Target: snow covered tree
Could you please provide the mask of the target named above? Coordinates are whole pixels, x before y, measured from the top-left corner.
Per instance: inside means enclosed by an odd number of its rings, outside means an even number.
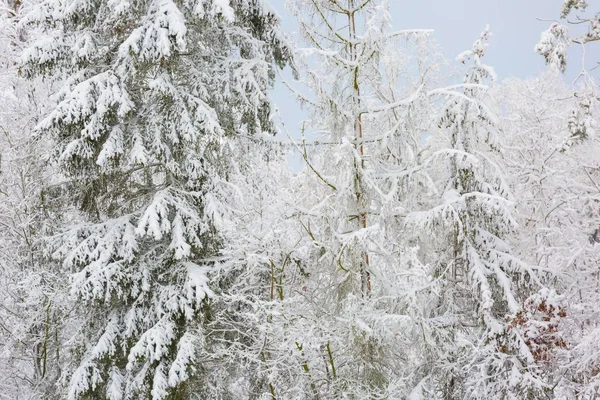
[[[552,349],[544,352],[552,358],[543,362],[553,389],[546,394],[552,398],[594,398],[598,387],[596,366],[599,359],[595,338],[597,327],[596,303],[598,247],[595,237],[600,221],[598,214],[599,203],[597,182],[599,171],[595,156],[600,150],[598,139],[590,138],[581,145],[564,147],[571,140],[567,122],[570,118],[570,110],[578,104],[567,86],[556,76],[547,74],[538,78],[526,81],[510,80],[505,82],[494,96],[501,118],[502,140],[506,149],[504,163],[511,178],[509,183],[519,195],[518,203],[520,228],[514,235],[514,247],[521,257],[546,272],[546,283],[561,295],[554,298],[564,310],[555,331],[556,340]]]
[[[513,205],[514,199],[501,171],[499,141],[497,135],[497,118],[489,108],[488,86],[496,78],[492,68],[480,62],[486,51],[489,34],[487,27],[470,50],[459,55],[458,60],[463,63],[470,62],[462,87],[462,96],[450,99],[440,118],[438,129],[431,138],[431,159],[436,160],[429,168],[441,203],[410,216],[421,233],[421,240],[433,242],[433,249],[424,260],[435,266],[435,275],[441,281],[439,300],[435,310],[443,335],[438,337],[440,358],[432,367],[433,391],[441,398],[523,398],[540,395],[545,387],[532,355],[520,333],[510,327],[510,319],[521,311],[524,300],[539,282],[533,269],[514,254],[507,240],[518,225]]]
[[[598,123],[597,115],[599,107],[600,91],[590,71],[600,66],[600,60],[592,59],[593,67],[587,65],[589,61],[588,54],[594,54],[591,50],[598,47],[600,40],[600,10],[595,10],[596,14],[590,14],[587,1],[583,0],[564,0],[559,18],[567,23],[553,22],[549,29],[541,34],[540,42],[535,46],[535,51],[544,57],[547,64],[554,70],[564,73],[567,67],[568,56],[567,51],[572,44],[579,45],[583,54],[581,69],[575,81],[577,85],[575,95],[579,100],[578,104],[572,109],[568,124],[571,140],[566,143],[567,147],[577,142],[593,136]],[[573,28],[579,28],[583,26],[588,29],[578,34],[572,34],[569,30],[569,25]],[[569,20],[573,15],[576,20]]]
[[[544,56],[549,65],[564,72],[567,64],[567,47],[573,44],[580,45],[583,56],[581,70],[575,81],[573,99],[563,135],[563,146],[559,149],[548,149],[549,155],[547,159],[557,165],[545,172],[545,176],[561,178],[564,186],[551,186],[553,182],[543,182],[557,203],[549,212],[550,218],[545,218],[545,223],[551,222],[549,231],[560,244],[553,246],[544,243],[545,258],[554,259],[560,268],[562,292],[568,302],[567,315],[569,323],[564,329],[569,350],[568,362],[563,363],[563,378],[558,385],[561,395],[574,398],[589,399],[597,397],[600,392],[598,369],[600,357],[597,345],[598,329],[598,318],[594,305],[597,301],[598,274],[597,269],[600,215],[599,196],[600,166],[596,160],[600,144],[597,133],[600,110],[600,93],[592,71],[597,68],[599,60],[592,58],[600,40],[600,12],[590,9],[587,1],[566,0],[563,4],[560,17],[566,24],[554,22],[548,31],[543,32],[536,51]],[[579,31],[575,35],[568,30]]]
[[[597,390],[596,369],[598,353],[595,341],[597,316],[593,305],[596,301],[598,248],[595,239],[600,220],[598,216],[598,167],[595,156],[600,151],[598,139],[590,137],[584,141],[573,142],[568,124],[572,109],[577,106],[578,100],[558,76],[549,73],[534,79],[523,81],[513,79],[505,81],[493,94],[495,108],[500,116],[499,126],[504,154],[503,164],[507,171],[508,183],[518,195],[517,204],[520,228],[511,235],[513,247],[520,257],[544,272],[540,277],[551,290],[533,297],[525,305],[537,304],[535,329],[525,329],[531,307],[513,320],[515,329],[526,332],[529,341],[538,346],[537,356],[550,385],[544,396],[551,398],[594,398]],[[542,327],[538,322],[547,324]]]
[[[43,29],[47,36],[24,51],[21,57],[22,75],[66,79],[58,94],[59,104],[36,125],[40,133],[55,142],[55,159],[64,177],[60,190],[69,196],[73,220],[68,229],[52,238],[53,255],[71,277],[71,292],[85,312],[85,321],[66,346],[76,362],[63,366],[63,380],[68,398],[186,398],[204,386],[204,366],[200,360],[206,341],[204,323],[209,317],[213,291],[208,284],[213,262],[221,247],[219,203],[214,195],[215,187],[225,182],[234,163],[237,137],[271,130],[270,107],[266,92],[274,77],[273,67],[286,61],[287,51],[275,15],[263,0],[185,2],[154,0],[132,3],[125,1],[47,1],[32,7],[21,22],[23,26]]]
[[[55,384],[60,376],[62,358],[61,347],[65,340],[68,305],[64,291],[66,285],[56,263],[44,254],[43,236],[54,233],[61,221],[60,201],[46,202],[46,195],[53,183],[53,170],[48,165],[48,141],[34,137],[33,130],[37,117],[48,105],[49,83],[38,80],[30,82],[18,77],[16,63],[19,53],[29,40],[35,38],[35,32],[26,33],[17,26],[21,13],[21,2],[6,2],[0,14],[0,99],[3,104],[0,116],[0,239],[3,245],[0,254],[0,399],[51,398],[55,395]]]
[[[568,26],[557,22],[553,22],[549,29],[541,34],[540,42],[535,46],[535,51],[544,57],[547,64],[556,70],[563,72],[566,70],[568,59],[567,51],[569,46],[573,44],[584,46],[590,43],[600,41],[600,10],[595,10],[596,14],[591,14],[587,9],[589,5],[586,0],[564,0],[560,14],[560,19],[572,26],[583,25],[587,30],[579,35],[570,35]],[[595,63],[600,63],[600,60],[591,60]],[[575,20],[568,19],[574,16]],[[586,66],[582,66],[584,70]]]
[[[306,381],[305,364],[294,341],[296,324],[289,322],[303,312],[297,293],[302,290],[306,276],[297,247],[305,234],[296,223],[295,206],[300,198],[300,191],[284,157],[286,146],[265,137],[242,144],[248,155],[229,176],[228,185],[221,185],[215,195],[222,200],[220,209],[221,231],[224,239],[223,248],[217,262],[220,278],[218,289],[219,299],[211,309],[211,318],[206,325],[207,332],[220,339],[212,344],[207,355],[205,372],[209,377],[209,382],[200,394],[202,398],[239,399],[264,398],[309,398],[315,393]]]
[[[403,398],[420,395],[427,397],[431,366],[438,358],[436,338],[440,324],[435,315],[439,285],[433,266],[423,263],[413,224],[405,223],[411,212],[422,208],[433,182],[425,171],[422,137],[432,126],[435,104],[439,96],[464,96],[455,86],[439,89],[436,74],[444,63],[429,39],[429,30],[390,31],[390,17],[386,1],[295,1],[290,3],[310,48],[296,50],[300,74],[310,93],[295,92],[299,99],[308,108],[310,116],[305,125],[307,137],[318,136],[318,141],[295,143],[307,165],[283,195],[292,204],[290,212],[281,213],[288,220],[275,225],[278,232],[285,232],[286,239],[281,240],[281,251],[268,253],[261,261],[263,271],[273,277],[269,301],[263,302],[265,317],[263,350],[270,393],[273,398]]]

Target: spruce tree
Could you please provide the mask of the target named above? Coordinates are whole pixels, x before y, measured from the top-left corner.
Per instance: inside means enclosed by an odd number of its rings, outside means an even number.
[[[215,187],[227,180],[235,155],[238,137],[272,130],[267,90],[272,83],[274,66],[285,62],[287,51],[274,14],[263,0],[215,1],[47,1],[32,8],[21,23],[44,30],[46,38],[22,52],[21,73],[28,77],[41,76],[65,81],[57,94],[58,103],[37,125],[40,134],[55,141],[55,160],[64,178],[61,188],[71,201],[63,206],[72,212],[72,223],[52,240],[53,253],[71,279],[71,293],[85,312],[84,322],[67,346],[73,355],[73,363],[64,366],[63,375],[68,398],[185,398],[202,385],[202,365],[198,358],[205,342],[203,323],[209,318],[213,291],[209,284],[212,260],[221,248]]]
[[[509,240],[518,226],[514,205],[514,198],[501,170],[501,151],[496,117],[490,109],[488,90],[495,78],[494,70],[481,61],[488,46],[489,31],[486,27],[470,50],[463,52],[457,57],[458,61],[469,65],[462,84],[462,96],[453,98],[447,103],[439,121],[438,130],[433,134],[431,158],[438,161],[430,166],[440,198],[438,205],[419,214],[418,226],[422,233],[435,241],[434,252],[425,258],[437,268],[435,274],[441,280],[440,297],[435,312],[440,323],[439,350],[441,357],[432,366],[435,390],[441,398],[484,398],[498,396],[516,398],[541,392],[544,386],[540,379],[535,360],[522,337],[509,323],[522,309],[523,302],[538,280],[534,269],[512,252]]]

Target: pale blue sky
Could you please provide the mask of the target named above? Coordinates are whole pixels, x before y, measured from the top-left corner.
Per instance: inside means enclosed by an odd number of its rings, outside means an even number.
[[[388,0],[391,8],[393,29],[427,28],[435,31],[434,36],[448,59],[454,60],[457,54],[470,48],[486,24],[489,24],[492,35],[485,62],[494,68],[500,80],[511,76],[525,78],[537,75],[546,69],[543,58],[534,52],[534,47],[538,41],[542,31],[548,28],[551,22],[542,22],[535,18],[558,19],[563,0]],[[279,108],[290,131],[296,136],[300,120],[304,118],[297,105],[283,85],[278,84],[273,94],[275,102]],[[270,0],[271,4],[281,16],[284,30],[292,35],[297,28],[293,17],[285,10],[285,0]],[[570,53],[569,67],[565,79],[570,83],[581,69],[580,54],[576,49]],[[600,45],[588,47],[588,59],[600,60]],[[597,69],[594,75],[600,79]],[[452,65],[459,65],[452,61]]]
[[[393,18],[392,23],[395,29],[425,28],[434,30],[436,39],[449,59],[453,59],[458,53],[469,48],[487,23],[493,35],[490,41],[490,48],[486,56],[486,63],[494,67],[500,78],[511,76],[526,77],[535,75],[545,68],[542,57],[534,53],[533,48],[539,39],[541,31],[546,29],[551,23],[536,20],[536,18],[557,19],[564,0],[388,0]],[[285,0],[270,0],[271,4],[281,16],[284,30],[289,33],[294,33],[296,26],[294,19],[285,9]],[[576,73],[580,65],[573,61],[569,75]],[[598,52],[600,57],[600,48],[591,48]]]

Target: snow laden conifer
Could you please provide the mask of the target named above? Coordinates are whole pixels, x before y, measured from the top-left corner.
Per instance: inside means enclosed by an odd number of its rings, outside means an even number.
[[[202,385],[200,354],[205,342],[203,326],[214,290],[209,287],[210,257],[220,252],[219,205],[214,190],[226,181],[233,162],[236,137],[271,130],[269,103],[265,91],[272,82],[274,64],[284,62],[286,51],[277,27],[278,21],[266,3],[259,0],[182,2],[169,0],[129,1],[46,1],[32,8],[22,22],[23,26],[40,26],[47,36],[24,51],[21,58],[21,74],[66,79],[58,94],[58,105],[39,122],[37,129],[56,143],[55,159],[64,177],[62,190],[70,196],[74,222],[68,230],[53,238],[54,256],[71,276],[71,292],[85,312],[85,322],[67,345],[75,360],[62,371],[66,397],[73,399],[87,397],[115,399],[138,398],[185,398]]]
[[[457,59],[461,62],[469,64],[462,87],[462,96],[450,99],[439,121],[440,130],[431,137],[432,148],[430,157],[439,161],[432,164],[430,176],[434,177],[441,203],[428,210],[412,214],[410,218],[420,231],[428,233],[427,239],[434,242],[433,251],[425,258],[436,267],[435,274],[441,280],[439,302],[435,309],[443,336],[438,336],[441,357],[432,367],[433,382],[430,390],[442,398],[520,398],[541,393],[545,386],[536,367],[536,360],[523,337],[509,321],[521,311],[523,299],[538,282],[533,269],[514,255],[508,242],[511,232],[517,228],[513,204],[513,199],[498,162],[499,142],[497,136],[497,119],[488,106],[487,86],[496,78],[492,68],[482,63],[490,33],[486,28],[470,50],[460,54]]]

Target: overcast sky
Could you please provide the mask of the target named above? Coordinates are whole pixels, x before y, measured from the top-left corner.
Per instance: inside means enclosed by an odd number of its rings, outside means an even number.
[[[391,7],[393,29],[425,28],[434,30],[434,37],[449,60],[454,60],[459,53],[470,48],[485,26],[489,24],[492,35],[485,62],[494,68],[500,80],[511,76],[525,78],[537,75],[546,69],[543,58],[534,52],[534,47],[539,39],[541,31],[547,29],[551,22],[537,21],[536,18],[549,19],[558,18],[563,0],[388,0]],[[274,94],[275,102],[279,108],[287,125],[295,136],[299,122],[303,118],[303,114],[298,112],[298,107],[283,85],[277,84]],[[285,0],[269,0],[280,15],[284,30],[292,35],[297,28],[294,18],[285,9]],[[575,50],[570,54],[569,67],[565,79],[569,82],[576,76],[580,69],[579,56]],[[600,59],[600,46],[590,46],[588,52],[593,51],[599,54],[592,54],[589,58]]]

